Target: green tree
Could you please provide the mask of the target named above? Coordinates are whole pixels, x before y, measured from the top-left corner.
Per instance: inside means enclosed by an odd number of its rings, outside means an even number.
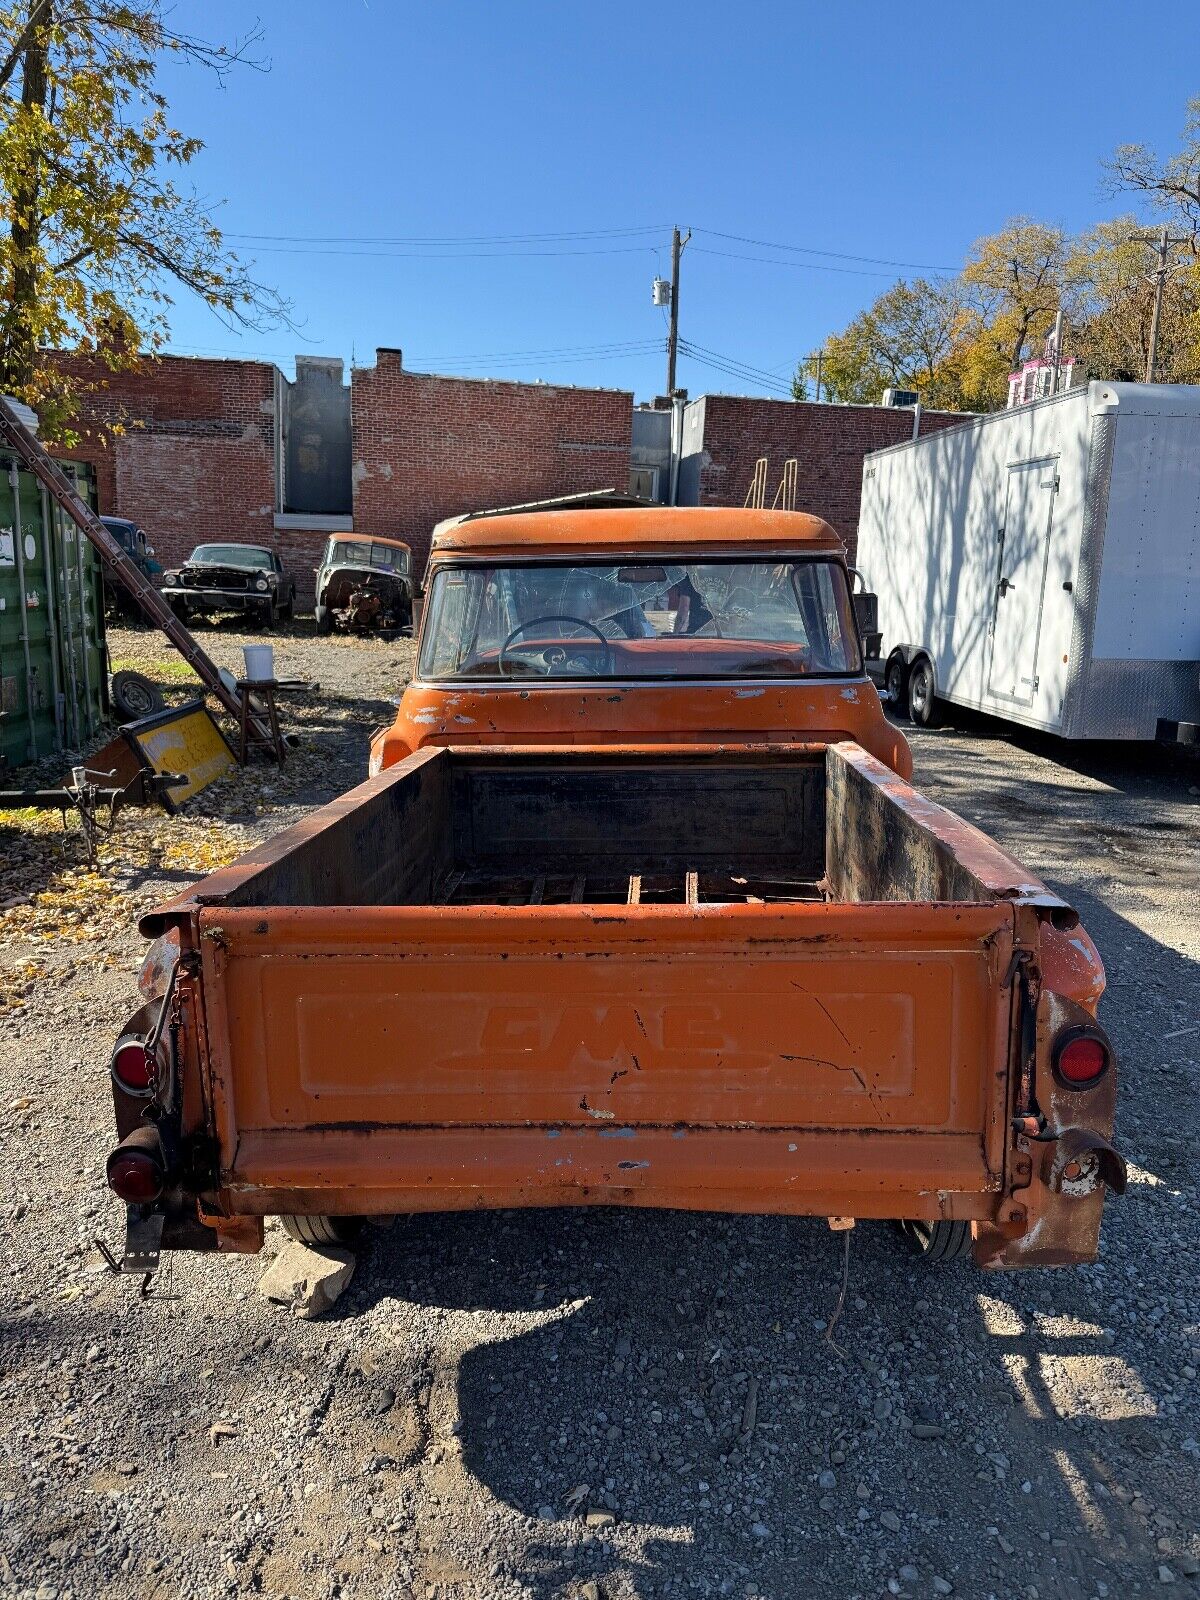
[[[938,386],[938,373],[954,347],[964,309],[956,286],[919,278],[911,284],[901,280],[855,318],[842,334],[829,337],[822,350],[820,364],[821,387],[829,398],[842,402],[877,403],[886,387],[918,389],[931,405]],[[815,355],[800,363],[793,381],[793,394],[803,399],[811,382],[815,391],[818,369]]]
[[[115,369],[162,345],[173,295],[182,289],[201,297],[227,324],[260,327],[287,320],[287,307],[226,248],[219,229],[194,194],[182,192],[171,176],[194,160],[202,142],[171,127],[166,100],[156,86],[157,64],[170,54],[224,74],[237,64],[250,64],[256,34],[227,47],[174,31],[162,0],[24,0],[0,8],[0,387],[31,403],[42,413],[44,434],[70,439],[69,420],[78,398],[78,382],[46,356],[48,351],[69,347],[97,353]]]
[[[1072,320],[1066,345],[1092,377],[1117,380],[1141,380],[1146,368],[1155,289],[1153,274],[1159,263],[1158,253],[1147,243],[1136,218],[1129,216],[1099,224],[1078,238],[1068,267],[1072,286]],[[1156,363],[1159,381],[1186,383],[1200,382],[1200,261],[1186,255],[1168,275],[1164,287]]]

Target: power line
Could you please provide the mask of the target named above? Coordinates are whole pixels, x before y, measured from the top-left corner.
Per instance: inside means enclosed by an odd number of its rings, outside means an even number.
[[[749,261],[797,270],[807,270],[842,275],[867,276],[879,278],[893,278],[895,274],[881,269],[841,267],[823,263],[781,259],[773,257],[751,255],[741,252],[724,251],[701,245],[694,245],[694,249],[701,253],[719,258]]]
[[[656,247],[647,244],[603,247],[593,249],[471,250],[420,250],[392,249],[372,250],[319,245],[311,247],[305,244],[255,244],[250,247],[257,253],[321,257],[328,256],[343,257],[426,260],[490,258],[495,259],[519,259],[529,257],[564,257],[624,254],[641,254]]]
[[[747,375],[769,382],[781,383],[778,373],[767,369],[761,369],[736,357],[726,355],[707,347],[701,346],[694,342],[688,340],[689,348],[694,352],[699,352],[743,369]]]
[[[470,244],[539,243],[563,242],[593,238],[614,237],[664,233],[666,225],[649,225],[640,227],[507,235],[445,236],[302,235],[286,235],[226,232],[224,237],[237,240],[291,243],[334,244],[376,244],[424,246]]]
[[[774,242],[698,227],[695,231],[709,236],[781,251],[827,256],[839,259],[939,273],[956,273],[960,268],[940,266],[868,256],[814,247]]]
[[[680,350],[698,364],[733,378],[740,382],[749,383],[773,392],[781,398],[792,398],[791,386],[783,384],[779,380],[760,375],[752,369],[743,368],[731,358],[724,358],[712,353],[704,354],[685,341],[680,340]]]
[[[409,359],[457,361],[470,361],[503,358],[555,356],[566,356],[596,352],[630,350],[649,348],[658,349],[662,347],[662,339],[642,339],[627,341],[612,341],[572,347],[544,347],[516,350],[480,352],[466,355],[446,353],[415,355]]]
[[[462,358],[440,358],[440,364],[461,368],[478,368],[491,369],[502,367],[524,366],[533,358],[542,366],[547,365],[583,363],[630,359],[659,352],[663,349],[663,344],[658,340],[644,347],[609,351],[586,355],[545,356],[536,358],[516,357],[507,359],[498,357],[473,360]],[[423,367],[430,363],[430,358],[411,357],[414,363],[419,361]],[[414,366],[408,370],[420,370]]]

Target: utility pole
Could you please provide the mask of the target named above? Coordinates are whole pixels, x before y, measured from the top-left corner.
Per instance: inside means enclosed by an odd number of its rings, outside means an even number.
[[[1153,246],[1159,257],[1159,265],[1153,273],[1156,283],[1145,378],[1146,383],[1154,382],[1163,295],[1166,277],[1173,268],[1167,264],[1171,246],[1188,242],[1188,236],[1172,236],[1164,223],[1159,235],[1137,234],[1129,236],[1131,242],[1139,242]]]
[[[673,396],[676,388],[676,372],[678,335],[680,264],[682,249],[691,238],[691,229],[682,238],[678,226],[673,228],[670,313],[667,372],[667,396]]]

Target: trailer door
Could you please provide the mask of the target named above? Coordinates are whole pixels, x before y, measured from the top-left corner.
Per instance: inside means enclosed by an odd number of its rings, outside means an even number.
[[[1004,524],[998,533],[998,555],[992,629],[992,649],[988,687],[992,694],[1024,704],[1031,704],[1038,685],[1037,668],[1044,589],[1055,494],[1058,486],[1057,457],[1009,464]]]

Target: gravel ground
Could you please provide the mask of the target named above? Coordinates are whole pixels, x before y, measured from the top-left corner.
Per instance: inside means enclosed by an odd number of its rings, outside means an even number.
[[[1194,1161],[1200,1033],[1196,764],[1143,753],[1068,750],[979,720],[915,737],[919,784],[989,830],[1077,905],[1110,967],[1104,1016],[1123,1059],[1119,1141],[1132,1162],[1130,1193],[1107,1208],[1101,1262],[1084,1270],[984,1276],[967,1266],[922,1271],[880,1224],[853,1231],[847,1302],[832,1345],[823,1333],[839,1290],[842,1242],[819,1221],[595,1211],[417,1217],[371,1233],[352,1287],[325,1321],[301,1322],[256,1294],[262,1259],[173,1256],[150,1297],[106,1273],[92,1238],[117,1239],[120,1218],[101,1176],[112,1135],[106,1052],[135,997],[136,911],[362,777],[369,729],[388,719],[411,664],[411,645],[316,640],[299,624],[275,641],[280,671],[320,678],[322,693],[287,710],[302,748],[281,775],[264,764],[208,790],[178,822],[131,816],[92,871],[76,867],[53,831],[22,817],[6,828],[0,911],[0,1129],[5,1167],[0,1354],[0,1593],[44,1599],[236,1595],[477,1597],[822,1596],[1118,1597],[1185,1590],[1199,1568],[1198,1219]],[[114,660],[162,674],[169,659],[152,635],[114,632]],[[236,667],[242,635],[220,628],[201,635],[221,663]]]

